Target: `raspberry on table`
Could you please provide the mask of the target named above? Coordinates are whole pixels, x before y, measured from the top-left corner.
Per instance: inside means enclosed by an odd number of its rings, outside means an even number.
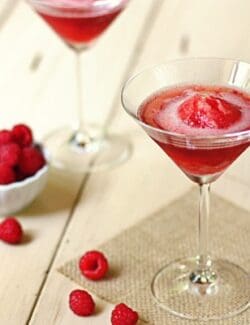
[[[6,185],[12,183],[16,181],[16,176],[14,170],[8,164],[4,163],[0,163],[0,185]]]
[[[5,163],[12,167],[16,166],[19,162],[21,151],[20,146],[15,143],[8,143],[10,144],[5,144],[1,146],[0,147],[0,163]]]
[[[23,124],[18,124],[14,126],[11,132],[15,142],[19,144],[22,147],[27,147],[32,145],[33,141],[33,136],[32,131],[27,125]]]
[[[100,280],[104,278],[108,271],[109,267],[108,262],[104,254],[98,251],[89,251],[82,256],[79,262],[79,267],[83,275],[87,278],[91,280]]]
[[[139,317],[137,312],[133,311],[131,308],[126,305],[122,303],[118,305],[117,305],[113,311],[112,310],[111,321],[112,325],[135,325],[137,322]]]
[[[19,165],[19,169],[22,174],[26,176],[31,176],[33,175],[40,169],[45,165],[45,160],[42,153],[36,148],[34,147],[26,147],[22,149]]]
[[[0,223],[0,239],[7,243],[12,244],[18,244],[21,242],[23,234],[22,226],[21,225],[18,221],[18,220],[13,217],[9,217],[4,220],[4,221]]]
[[[8,144],[14,142],[14,139],[11,131],[7,130],[1,130],[0,133],[0,146],[6,144]]]
[[[87,291],[81,290],[75,290],[70,293],[69,300],[69,304],[70,308],[76,315],[81,316],[89,316],[93,314],[95,310],[95,304],[92,297],[91,296]]]

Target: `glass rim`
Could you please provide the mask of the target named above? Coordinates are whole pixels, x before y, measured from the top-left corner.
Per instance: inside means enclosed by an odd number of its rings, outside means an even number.
[[[31,4],[42,5],[53,8],[59,8],[57,9],[63,8],[68,9],[66,8],[73,9],[80,9],[78,10],[84,9],[88,9],[92,8],[95,4],[96,3],[91,3],[87,4],[87,1],[85,4],[79,3],[74,3],[74,5],[67,5],[64,0],[50,1],[52,0],[26,0],[27,2]],[[112,0],[112,1],[117,2],[117,6],[127,5],[125,4],[130,0],[119,0],[121,1],[116,0]],[[103,3],[110,3],[110,0],[102,0]]]
[[[188,139],[201,142],[206,141],[221,142],[226,141],[229,139],[241,138],[241,140],[247,139],[249,137],[250,141],[250,130],[239,131],[235,132],[231,132],[219,135],[187,135],[180,133],[169,131],[152,126],[144,122],[138,118],[137,114],[133,113],[125,103],[125,100],[124,100],[127,87],[136,79],[145,73],[152,71],[157,68],[181,62],[202,61],[211,61],[215,62],[218,61],[232,63],[242,63],[248,65],[250,71],[250,63],[245,61],[231,58],[213,57],[188,57],[184,58],[181,58],[164,61],[160,63],[152,65],[142,69],[130,77],[124,84],[122,88],[121,95],[121,99],[122,105],[125,111],[135,120],[143,127],[159,134],[171,137],[176,139],[185,141]]]

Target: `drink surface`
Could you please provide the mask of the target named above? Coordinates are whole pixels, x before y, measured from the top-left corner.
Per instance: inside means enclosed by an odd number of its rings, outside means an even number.
[[[250,95],[235,88],[210,86],[190,85],[166,89],[158,92],[152,95],[143,102],[138,111],[138,118],[146,124],[158,129],[167,131],[174,136],[185,135],[186,141],[179,146],[173,141],[169,141],[169,137],[167,133],[161,136],[161,139],[152,137],[158,144],[175,162],[184,172],[190,176],[202,176],[222,173],[249,145],[249,140],[241,144],[238,144],[228,141],[228,145],[215,145],[214,141],[208,139],[212,136],[217,137],[242,131],[250,130]],[[192,139],[196,139],[203,136],[205,142],[208,137],[207,144],[202,147],[196,147],[192,143]]]
[[[37,11],[52,28],[67,42],[71,44],[87,44],[94,40],[102,33],[103,33],[124,8],[126,1],[122,0],[118,1],[98,0],[66,0],[62,1],[54,0],[49,0],[44,2],[44,4],[36,5],[35,8]]]
[[[140,119],[147,124],[171,132],[182,134],[189,136],[204,136],[219,135],[241,131],[250,129],[250,95],[242,92],[237,89],[227,87],[201,86],[193,86],[172,88],[156,93],[145,101],[140,108],[138,114]]]

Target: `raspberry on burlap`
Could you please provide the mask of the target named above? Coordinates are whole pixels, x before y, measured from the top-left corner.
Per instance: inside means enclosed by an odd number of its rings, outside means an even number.
[[[139,317],[138,318],[138,313],[134,311],[129,307],[126,305],[122,303],[118,305],[117,305],[113,311],[112,312],[111,319],[112,325],[136,325],[137,322]]]
[[[102,253],[98,251],[89,251],[82,256],[79,262],[79,267],[83,275],[87,278],[91,280],[100,280],[104,278],[108,271],[109,266],[106,258],[103,253]]]

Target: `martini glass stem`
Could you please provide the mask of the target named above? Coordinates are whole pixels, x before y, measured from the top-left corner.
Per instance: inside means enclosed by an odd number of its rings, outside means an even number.
[[[91,138],[87,131],[87,129],[84,121],[83,106],[82,86],[81,63],[81,52],[76,50],[75,52],[76,54],[76,76],[77,106],[77,127],[74,139],[78,145],[84,145],[88,144],[91,140]]]
[[[200,187],[199,212],[199,236],[198,240],[199,250],[199,254],[197,258],[197,269],[192,272],[190,276],[190,279],[193,284],[197,284],[199,285],[204,284],[208,285],[212,284],[216,281],[217,277],[215,273],[212,268],[212,264],[211,259],[208,252],[209,234],[209,227],[210,205],[210,184],[201,184]]]
[[[203,184],[201,185],[200,186],[200,192],[199,213],[199,266],[201,269],[205,269],[211,264],[210,262],[210,258],[208,254],[208,245],[209,227],[210,205],[210,184]]]

